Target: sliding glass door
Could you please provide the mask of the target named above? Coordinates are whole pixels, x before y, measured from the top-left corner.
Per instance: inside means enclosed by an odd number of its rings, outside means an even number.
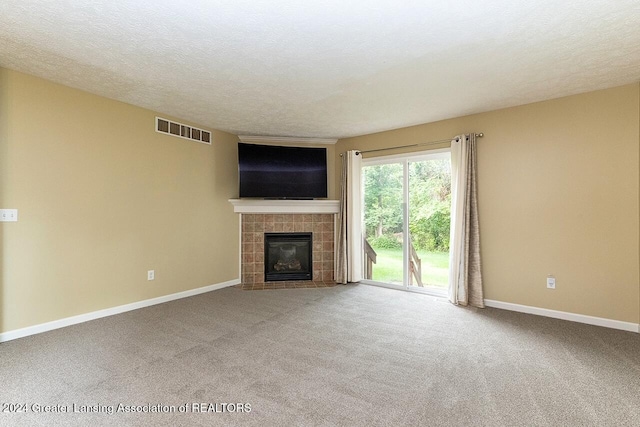
[[[363,231],[365,235],[364,254],[364,276],[366,282],[381,285],[440,294],[446,292],[448,281],[451,173],[449,151],[433,152],[409,155],[381,157],[363,160]]]

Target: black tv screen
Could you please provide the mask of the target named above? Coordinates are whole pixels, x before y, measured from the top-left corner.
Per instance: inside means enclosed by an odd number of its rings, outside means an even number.
[[[239,175],[239,197],[244,198],[252,197],[256,198],[309,199],[327,197],[327,159],[326,148],[298,147],[265,145],[238,143]]]

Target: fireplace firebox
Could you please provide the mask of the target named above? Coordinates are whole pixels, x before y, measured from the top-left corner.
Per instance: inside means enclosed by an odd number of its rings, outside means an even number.
[[[312,233],[308,232],[300,232],[298,233],[264,233],[264,240],[265,244],[264,248],[265,282],[273,281],[306,280],[312,280],[313,275],[312,268],[313,263],[312,256]]]

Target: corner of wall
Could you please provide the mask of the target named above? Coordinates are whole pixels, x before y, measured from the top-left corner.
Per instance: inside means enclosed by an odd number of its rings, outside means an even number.
[[[8,109],[8,77],[6,69],[0,67],[0,207],[4,207],[4,191],[7,153],[8,123],[7,113]],[[4,273],[3,262],[4,258],[3,253],[4,244],[3,227],[0,225],[0,331],[3,331],[4,317],[3,315],[4,311]]]

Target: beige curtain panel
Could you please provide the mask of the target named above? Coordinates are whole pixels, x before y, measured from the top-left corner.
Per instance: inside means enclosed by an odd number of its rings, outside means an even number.
[[[475,133],[454,138],[451,143],[452,191],[452,203],[450,241],[449,299],[452,303],[467,306],[484,307],[483,286],[482,281],[480,247],[480,233],[478,216],[476,160],[476,138]]]
[[[363,238],[361,228],[361,156],[355,151],[347,151],[342,157],[341,189],[339,218],[339,232],[337,246],[336,282],[344,284],[351,282],[359,282],[362,278],[362,259],[363,255],[362,242]]]

